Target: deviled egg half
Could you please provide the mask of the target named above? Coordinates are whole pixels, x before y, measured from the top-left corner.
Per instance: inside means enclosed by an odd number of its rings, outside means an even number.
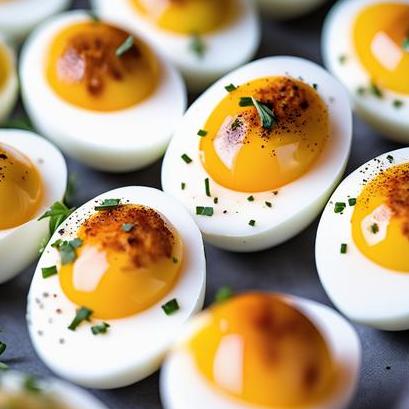
[[[162,183],[164,190],[182,202],[193,215],[206,240],[219,247],[235,251],[256,251],[276,245],[294,236],[311,223],[324,206],[332,190],[343,173],[350,149],[352,122],[348,97],[342,86],[317,64],[294,57],[270,57],[253,62],[224,77],[203,94],[189,109],[178,127],[165,156],[162,169]]]
[[[360,342],[352,326],[336,312],[325,306],[308,300],[285,295],[265,293],[249,293],[238,296],[203,313],[189,323],[167,359],[161,373],[161,396],[165,409],[268,409],[280,409],[290,407],[314,409],[337,409],[346,408],[354,395],[359,375],[361,355]]]
[[[325,62],[330,71],[339,78],[348,89],[357,112],[363,119],[386,136],[399,142],[409,143],[409,78],[407,74],[409,70],[409,0],[342,0],[335,5],[332,11],[328,15],[323,32],[322,51]]]
[[[267,13],[276,19],[285,19],[299,17],[314,10],[316,8],[325,2],[327,0],[256,0],[260,5],[263,11]]]
[[[89,409],[106,409],[108,408],[88,393],[78,388],[61,381],[54,379],[39,379],[33,376],[7,370],[0,373],[0,407],[6,409],[6,408],[19,409]]]
[[[360,167],[343,181],[333,195],[324,212],[317,232],[316,249],[316,262],[321,281],[328,295],[337,307],[352,320],[383,330],[409,330],[409,302],[406,295],[409,290],[409,147],[381,155]]]
[[[37,0],[0,0],[0,33],[4,34],[8,37],[15,40],[21,40],[37,25],[49,17],[63,10],[68,7],[70,0],[41,0],[41,3]]]
[[[205,291],[205,259],[201,235],[190,215],[180,204],[161,191],[143,187],[126,187],[108,192],[90,201],[73,213],[61,226],[51,240],[38,264],[28,297],[28,322],[30,335],[36,351],[45,364],[60,376],[87,387],[108,389],[129,385],[146,377],[158,369],[165,353],[188,318],[202,308]]]
[[[10,113],[14,106],[17,98],[18,90],[18,82],[16,68],[16,58],[14,49],[11,48],[5,40],[4,37],[0,35],[0,127],[2,121],[4,121]]]
[[[60,152],[46,140],[30,132],[19,130],[0,130],[0,261],[0,284],[14,277],[32,262],[37,254],[43,239],[48,235],[48,223],[44,220],[38,221],[39,217],[55,202],[62,200],[66,189],[67,179],[67,171],[64,159]]]
[[[184,84],[178,72],[156,53],[146,42],[122,29],[97,19],[91,14],[81,11],[76,11],[61,15],[47,22],[36,30],[25,44],[21,59],[21,77],[23,101],[33,123],[42,133],[57,144],[66,153],[96,169],[119,172],[133,170],[149,165],[162,155],[173,131],[186,108],[186,92]]]
[[[91,0],[100,17],[111,20],[147,37],[182,71],[190,89],[195,92],[201,90],[228,72],[250,60],[257,50],[260,40],[260,27],[254,0],[186,0],[180,1],[162,0]]]

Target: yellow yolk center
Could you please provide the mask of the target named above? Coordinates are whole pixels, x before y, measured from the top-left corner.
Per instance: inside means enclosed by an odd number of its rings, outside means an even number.
[[[254,405],[269,407],[313,406],[328,396],[334,384],[335,372],[333,362],[325,340],[316,327],[299,311],[277,296],[264,294],[248,294],[234,299],[214,308],[202,329],[198,331],[188,345],[199,370],[212,384],[226,393]]]
[[[376,263],[386,268],[402,272],[409,272],[409,163],[395,166],[383,172],[366,185],[357,201],[352,218],[352,230],[354,242],[364,255]]]
[[[130,0],[132,5],[136,8],[136,10],[144,15],[159,27],[166,30],[181,34],[204,34],[219,29],[228,23],[233,16],[234,12],[234,4],[233,0]]]
[[[10,75],[10,69],[11,71],[10,62],[10,58],[8,53],[6,49],[0,43],[0,91],[2,90],[6,83]]]
[[[295,180],[307,173],[323,150],[329,135],[329,121],[327,108],[315,90],[303,82],[285,77],[272,77],[258,79],[242,85],[227,95],[214,110],[205,124],[206,136],[201,139],[200,146],[202,162],[207,172],[216,182],[229,189],[245,192],[259,192],[278,188]],[[273,111],[276,122],[269,130],[264,127],[255,106],[240,106],[240,101],[251,96]]]
[[[32,219],[41,206],[43,195],[43,184],[38,170],[26,156],[12,147],[0,143],[0,230],[16,227],[25,223]]]
[[[61,266],[59,274],[61,286],[67,297],[78,306],[85,306],[93,311],[93,317],[103,319],[123,318],[147,309],[161,300],[174,286],[180,275],[183,258],[183,243],[175,229],[154,210],[146,207],[131,205],[122,205],[117,208],[97,213],[89,218],[78,231],[78,236],[83,242],[80,248],[76,250],[77,256],[76,261]]]
[[[129,108],[141,102],[150,96],[158,84],[160,71],[158,62],[148,47],[141,41],[135,38],[131,41],[128,33],[112,26],[98,22],[89,22],[72,25],[60,32],[53,41],[49,50],[46,72],[48,80],[52,88],[62,99],[76,106],[95,111],[114,111]]]
[[[397,92],[405,94],[409,94],[409,44],[405,46],[407,38],[409,40],[409,5],[401,3],[381,3],[372,5],[364,9],[358,16],[355,23],[353,32],[354,44],[357,53],[361,62],[374,82],[378,85]]]

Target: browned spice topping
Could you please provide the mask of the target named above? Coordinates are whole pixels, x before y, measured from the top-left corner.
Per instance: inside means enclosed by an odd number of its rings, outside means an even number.
[[[159,261],[164,258],[171,258],[175,240],[173,234],[170,230],[161,216],[154,210],[146,207],[133,205],[122,205],[110,210],[99,212],[90,217],[83,225],[83,231],[85,235],[85,241],[89,238],[96,238],[99,244],[104,248],[127,253],[137,268],[145,267]],[[133,228],[129,231],[123,231],[123,224],[132,224]]]
[[[92,26],[86,28],[89,30],[76,35],[71,38],[58,62],[58,74],[64,80],[71,83],[80,82],[84,82],[89,93],[94,96],[98,96],[102,94],[104,90],[105,82],[107,78],[115,81],[123,81],[128,72],[132,72],[142,55],[136,44],[118,59],[116,51],[124,42],[129,36],[126,32],[110,26],[100,24]]]

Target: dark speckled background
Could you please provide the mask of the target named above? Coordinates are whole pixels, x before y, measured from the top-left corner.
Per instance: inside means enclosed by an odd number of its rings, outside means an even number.
[[[237,290],[260,289],[287,292],[319,301],[326,304],[330,303],[318,280],[314,260],[314,244],[317,221],[299,236],[276,248],[255,254],[230,254],[207,245],[208,269],[208,301],[212,299],[217,288],[223,285],[229,285]],[[392,409],[402,404],[401,399],[406,381],[409,386],[409,332],[385,333],[357,325],[363,348],[363,365],[359,390],[350,409]],[[2,340],[9,345],[3,360],[12,367],[40,375],[51,375],[35,355],[29,340],[25,323],[26,296],[34,267],[33,265],[14,280],[0,287],[0,324],[3,331],[0,335]],[[292,54],[320,62],[320,33],[323,20],[329,5],[311,15],[289,22],[279,23],[263,20],[263,41],[258,56]],[[145,185],[160,188],[160,162],[142,171],[121,175],[96,172],[68,159],[69,170],[77,176],[78,186],[74,204],[79,205],[102,192],[125,185]],[[136,385],[113,391],[95,391],[97,395],[113,409],[161,409],[158,388],[158,374]],[[352,153],[348,168],[348,173],[374,156],[400,147],[387,141],[356,118]],[[88,7],[87,1],[74,1],[75,7]],[[107,351],[106,359],[114,359],[115,351]],[[408,409],[409,405],[407,400],[399,409]]]

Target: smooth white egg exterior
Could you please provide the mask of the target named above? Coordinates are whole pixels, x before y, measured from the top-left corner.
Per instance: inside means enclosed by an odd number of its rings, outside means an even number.
[[[60,404],[64,404],[69,409],[107,409],[107,407],[97,400],[97,399],[87,392],[77,387],[56,379],[38,380],[38,385],[48,394],[57,400]],[[0,392],[3,391],[14,393],[24,391],[24,382],[27,376],[21,373],[13,371],[8,371],[0,374],[1,385],[0,386]]]
[[[364,185],[363,179],[370,180],[381,164],[383,170],[398,164],[409,162],[409,148],[405,148],[382,155],[363,165],[346,178],[335,191],[323,213],[317,233],[316,244],[316,263],[321,282],[329,297],[339,310],[353,321],[379,329],[392,331],[409,329],[409,301],[407,296],[409,289],[409,274],[391,270],[377,264],[363,255],[355,244],[352,236],[351,219],[355,207],[347,206],[342,214],[334,212],[334,202],[347,202],[348,197],[358,197]],[[341,243],[347,243],[347,254],[341,254],[340,249]],[[395,158],[393,164],[387,159],[388,154]]]
[[[70,0],[41,0],[40,2],[37,0],[16,0],[0,4],[0,32],[12,39],[18,41],[22,40],[37,25],[49,17],[67,8],[70,3]]]
[[[130,30],[145,36],[151,40],[164,54],[169,60],[173,62],[183,74],[191,91],[197,92],[202,90],[226,73],[250,60],[256,52],[260,42],[260,25],[255,5],[252,0],[237,0],[237,8],[241,12],[235,21],[225,27],[208,34],[200,35],[206,49],[203,56],[196,55],[190,48],[192,39],[191,35],[182,35],[164,30],[154,25],[136,11],[129,0],[90,0],[101,17],[115,22],[126,27]]]
[[[256,0],[262,8],[263,12],[267,12],[272,17],[276,19],[287,19],[292,18],[299,17],[312,11],[316,8],[323,4],[327,0]]]
[[[65,296],[59,284],[58,275],[47,279],[42,278],[41,267],[59,264],[59,255],[49,244],[39,262],[31,286],[28,298],[28,311],[29,331],[35,350],[44,363],[59,376],[86,387],[101,389],[108,389],[127,386],[145,378],[158,369],[167,351],[187,320],[202,308],[204,300],[206,279],[206,268],[203,244],[200,233],[190,216],[182,206],[164,193],[155,189],[144,187],[125,187],[105,193],[90,201],[77,210],[61,227],[65,232],[63,238],[74,237],[77,226],[92,212],[95,205],[104,199],[113,198],[122,198],[134,203],[150,207],[161,213],[175,228],[183,239],[185,256],[182,275],[172,290],[161,302],[142,312],[124,319],[106,320],[111,326],[107,334],[95,336],[91,333],[90,324],[83,324],[74,331],[69,331],[67,327],[75,316],[76,306]],[[168,317],[160,306],[173,298],[177,299],[181,310]],[[43,299],[43,293],[57,294],[56,298]],[[50,243],[61,237],[56,233]],[[61,314],[54,313],[58,308],[62,310]],[[65,339],[64,345],[60,343],[60,339]],[[76,228],[71,232],[72,228],[73,224]],[[41,306],[36,300],[41,300]]]
[[[215,246],[228,250],[242,252],[258,251],[275,246],[293,237],[309,225],[319,214],[343,173],[349,156],[352,134],[352,116],[347,94],[341,85],[319,66],[311,62],[295,57],[269,57],[251,63],[233,72],[220,80],[199,97],[186,113],[171,142],[164,158],[162,169],[162,185],[164,190],[182,202],[191,213],[207,241]],[[225,86],[231,83],[238,85],[257,78],[277,75],[287,75],[297,78],[301,75],[305,82],[318,84],[318,92],[328,107],[330,123],[330,137],[324,150],[311,170],[299,179],[279,189],[279,193],[275,196],[272,192],[254,193],[255,200],[250,203],[247,199],[251,193],[236,192],[217,184],[207,173],[201,163],[199,148],[200,138],[197,134],[198,130],[203,128],[208,117],[218,103],[226,94]],[[215,212],[213,217],[196,216],[196,206],[212,206]],[[212,197],[207,197],[203,180],[209,176]],[[181,154],[186,154],[194,161],[187,165],[181,158]],[[248,224],[250,220],[256,220],[254,228]],[[272,202],[272,209],[265,205],[265,201]],[[213,204],[213,197],[218,197],[218,205]],[[186,189],[181,189],[181,182],[186,183]]]
[[[23,102],[30,117],[38,130],[48,138],[57,144],[64,152],[83,163],[98,170],[116,172],[123,172],[140,169],[149,165],[160,158],[164,152],[174,129],[185,111],[187,101],[185,85],[180,75],[165,59],[157,55],[161,71],[160,81],[152,95],[142,102],[130,108],[113,112],[97,112],[76,107],[60,98],[52,89],[47,80],[45,70],[45,60],[51,42],[57,33],[66,27],[79,22],[89,21],[89,15],[82,11],[74,11],[56,17],[39,27],[30,37],[24,46],[21,57],[20,72]]]
[[[192,321],[182,336],[180,344],[173,349],[166,360],[161,372],[160,386],[162,402],[165,409],[256,409],[268,409],[257,405],[252,405],[233,398],[220,392],[201,375],[192,357],[183,344],[191,335],[196,333],[206,321],[206,311],[199,317]],[[327,400],[317,405],[305,407],[305,409],[341,409],[346,408],[354,396],[358,382],[361,362],[361,348],[359,338],[351,325],[337,313],[328,307],[309,300],[291,296],[285,296],[287,300],[308,317],[318,328],[326,340],[332,355],[335,364],[339,370],[339,376],[333,392]],[[283,409],[282,407],[268,408],[271,409]]]
[[[66,189],[67,181],[67,169],[65,161],[61,153],[51,144],[46,140],[30,132],[19,130],[0,130],[0,142],[13,147],[27,156],[37,168],[42,178],[44,189],[43,203],[31,221],[17,227],[0,231],[0,284],[13,278],[30,264],[38,254],[41,242],[48,235],[48,220],[37,220],[54,202],[62,200]]]
[[[8,77],[2,87],[0,87],[0,123],[6,119],[12,110],[16,102],[18,94],[18,81],[16,67],[16,57],[14,49],[9,45],[0,33],[0,52],[4,51],[9,61],[10,67],[10,71]]]
[[[400,94],[382,87],[383,97],[379,98],[369,93],[360,96],[357,91],[359,87],[366,87],[371,84],[372,79],[370,75],[361,64],[354,48],[352,32],[352,26],[358,13],[364,8],[373,4],[380,4],[379,0],[342,0],[335,5],[328,15],[324,25],[322,37],[322,54],[326,66],[344,85],[348,90],[355,110],[360,117],[385,136],[400,143],[409,143],[409,95]],[[409,4],[409,0],[388,0],[382,3],[398,3]],[[400,100],[404,102],[403,106],[399,108],[394,107],[393,100]],[[340,63],[340,56],[346,56],[345,62]]]

